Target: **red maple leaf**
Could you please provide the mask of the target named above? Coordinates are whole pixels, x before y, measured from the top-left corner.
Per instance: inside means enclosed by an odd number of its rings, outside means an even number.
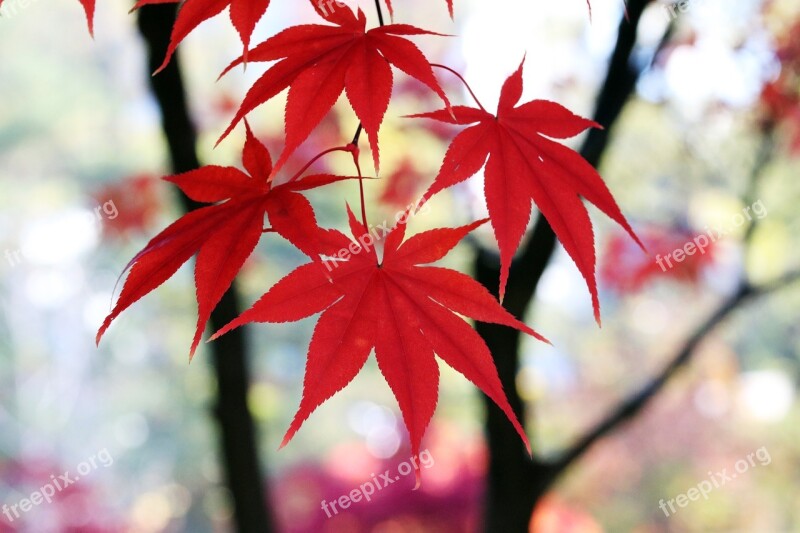
[[[276,186],[271,182],[272,164],[269,152],[252,134],[248,125],[247,138],[243,152],[243,164],[249,175],[234,167],[211,166],[165,178],[176,185],[194,201],[214,204],[193,211],[183,216],[151,240],[129,263],[130,271],[117,302],[97,333],[97,343],[113,320],[128,307],[165,282],[187,261],[196,254],[195,279],[198,307],[198,320],[194,339],[189,353],[193,356],[210,315],[259,241],[263,231],[264,215],[268,216],[272,231],[276,232],[314,259],[319,259],[318,250],[324,249],[326,233],[318,228],[312,205],[299,192],[349,178],[341,176],[315,175]]]
[[[250,112],[289,87],[285,116],[286,136],[285,147],[275,166],[276,173],[288,158],[311,133],[344,92],[369,137],[376,170],[379,166],[378,133],[389,104],[393,86],[392,65],[420,81],[437,93],[449,107],[449,102],[434,75],[430,63],[416,45],[402,36],[437,34],[408,25],[394,24],[366,30],[366,16],[359,8],[357,16],[351,9],[344,7],[322,13],[320,7],[314,4],[318,12],[335,26],[315,24],[295,26],[282,31],[250,51],[248,62],[277,62],[258,79],[246,95],[238,112],[220,141]],[[244,57],[239,57],[222,74],[244,62]]]
[[[181,7],[174,25],[169,45],[163,62],[156,72],[163,70],[167,65],[178,46],[194,29],[207,20],[216,16],[228,6],[231,22],[239,34],[244,47],[244,57],[246,61],[252,34],[255,26],[265,13],[270,4],[270,0],[186,0]],[[175,3],[180,0],[139,0],[132,10],[138,9],[146,5]]]
[[[531,218],[531,198],[551,226],[585,279],[591,295],[596,318],[599,323],[599,305],[595,275],[596,263],[592,225],[587,211],[580,197],[585,198],[618,223],[639,243],[638,239],[622,214],[615,200],[595,169],[575,152],[550,138],[564,139],[575,136],[590,127],[601,127],[594,122],[577,116],[557,103],[538,99],[517,106],[523,91],[523,60],[516,72],[509,77],[503,86],[496,116],[481,108],[458,106],[452,108],[413,116],[463,125],[476,124],[460,132],[450,145],[439,173],[424,196],[426,200],[435,194],[476,174],[485,166],[485,195],[492,226],[500,249],[501,263],[500,296],[504,294],[510,263]]]
[[[299,409],[284,438],[282,446],[290,440],[313,411],[354,379],[374,348],[379,367],[398,402],[410,435],[412,453],[418,454],[421,440],[435,409],[438,396],[438,369],[434,354],[484,391],[505,413],[530,451],[524,431],[508,403],[488,348],[481,338],[457,313],[480,321],[508,325],[544,341],[538,334],[504,310],[485,288],[469,277],[456,271],[425,265],[440,260],[469,232],[487,221],[483,220],[459,228],[430,230],[405,240],[405,220],[380,238],[384,241],[383,261],[379,261],[374,245],[376,239],[347,207],[354,241],[336,231],[341,249],[337,260],[303,265],[278,282],[248,310],[214,335],[212,339],[251,321],[279,323],[300,320],[322,311],[309,346],[303,394]]]

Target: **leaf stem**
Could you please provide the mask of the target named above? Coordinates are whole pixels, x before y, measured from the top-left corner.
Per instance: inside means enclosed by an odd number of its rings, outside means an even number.
[[[324,156],[330,153],[340,151],[348,152],[351,150],[346,146],[341,146],[325,150],[310,160],[304,167],[288,180],[288,183],[294,182],[301,177],[303,173],[311,167],[316,161],[320,159]]]
[[[470,86],[460,73],[451,68],[444,65],[438,64],[431,64],[431,67],[433,67],[445,70],[451,73],[457,77],[464,85],[478,106],[482,111],[487,112],[473,91]]]
[[[363,179],[359,161],[359,149],[358,145],[363,129],[363,125],[360,121],[351,142],[345,150],[352,152],[359,179],[359,188],[361,208],[362,223],[367,229],[368,226],[365,203],[365,197]],[[374,0],[379,21],[379,26],[383,27],[385,23],[380,0]]]
[[[359,158],[359,150],[358,145],[363,128],[363,125],[360,121],[351,143],[353,148],[352,153],[355,165],[358,173],[359,181],[359,188],[362,222],[365,228],[369,227],[366,213],[365,196],[362,172],[360,167]],[[381,5],[381,0],[374,0],[380,27],[384,26],[385,22]]]
[[[361,128],[359,127],[354,138],[354,143],[351,144],[351,151],[358,175],[362,222],[365,228],[369,228],[367,219],[365,203],[365,196],[362,173],[359,160],[360,152],[357,144],[359,135],[360,137]]]

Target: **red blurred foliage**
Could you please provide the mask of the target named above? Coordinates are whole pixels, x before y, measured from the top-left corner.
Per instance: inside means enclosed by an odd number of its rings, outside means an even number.
[[[329,509],[330,519],[323,508],[322,501],[333,502],[386,473],[393,477],[400,472],[401,463],[409,463],[411,452],[407,432],[398,426],[403,441],[393,457],[382,459],[371,454],[364,441],[356,440],[338,444],[320,463],[299,465],[282,474],[274,481],[271,496],[280,530],[285,533],[371,533],[375,532],[432,533],[478,533],[481,529],[487,452],[485,442],[477,435],[469,436],[450,423],[440,421],[431,425],[418,463],[424,470],[421,487],[414,492],[415,477],[413,470],[370,496],[370,502],[362,499],[335,514]]]
[[[106,205],[115,207],[117,214],[114,218],[104,217],[103,230],[104,236],[114,239],[124,240],[135,234],[144,233],[150,229],[164,208],[163,185],[155,176],[147,174],[140,174],[125,178],[102,188],[92,195],[100,207]]]
[[[345,495],[354,489],[316,468],[307,467],[294,469],[278,486],[275,509],[279,512],[283,531],[290,533],[367,533],[373,531],[397,531],[421,533],[466,533],[479,531],[480,487],[482,479],[463,479],[461,483],[447,492],[432,494],[422,490],[412,492],[413,476],[409,477],[410,484],[387,487],[386,493],[377,493],[370,502],[362,500],[328,518],[321,506],[322,500],[333,501],[341,495]]]
[[[384,189],[379,199],[382,204],[400,209],[403,209],[417,200],[424,185],[429,184],[424,181],[425,177],[416,169],[410,159],[406,158],[400,165],[388,178],[387,184]]]
[[[603,283],[612,290],[622,293],[639,291],[644,285],[659,277],[668,277],[697,284],[704,268],[714,261],[715,245],[712,241],[705,249],[705,253],[688,256],[681,262],[672,261],[672,269],[665,261],[661,267],[655,259],[659,256],[664,257],[691,242],[698,236],[685,230],[652,227],[639,230],[639,236],[649,252],[645,253],[624,235],[616,234],[609,239],[602,254],[602,260],[599,274]]]
[[[229,92],[221,92],[216,99],[212,102],[213,112],[217,115],[224,117],[228,117],[234,114],[237,110],[238,102],[236,98]]]
[[[762,125],[763,129],[770,129],[777,125],[784,125],[788,131],[791,154],[800,154],[800,20],[798,20],[784,36],[779,40],[776,52],[776,57],[782,67],[778,77],[764,86],[761,96],[761,100],[763,112]]]
[[[301,465],[283,474],[275,484],[272,499],[282,531],[289,533],[369,533],[377,531],[412,533],[476,533],[482,530],[482,519],[486,450],[482,446],[463,453],[453,453],[452,443],[440,442],[438,446],[430,447],[434,463],[424,476],[421,488],[413,492],[413,474],[375,493],[368,502],[363,499],[334,514],[330,509],[330,503],[372,479],[371,473],[377,476],[386,471],[396,472],[400,463],[407,461],[410,453],[407,443],[394,457],[383,460],[374,458],[359,444],[343,445],[343,449],[329,457],[324,468],[316,465]],[[591,515],[568,504],[555,494],[544,499],[536,509],[531,520],[530,533],[600,533],[602,529]],[[329,519],[322,507],[323,501],[328,501]]]
[[[115,533],[128,530],[124,521],[109,505],[108,494],[92,485],[89,479],[92,473],[84,477],[77,476],[73,469],[69,469],[48,460],[23,462],[16,461],[0,462],[0,478],[3,482],[11,485],[19,492],[15,495],[5,494],[3,503],[7,505],[13,521],[9,521],[7,516],[0,514],[0,533],[27,532],[45,530],[54,533]],[[60,491],[56,491],[50,503],[43,501],[25,513],[18,509],[20,516],[16,517],[11,509],[13,505],[52,482],[52,477],[56,477],[68,471],[74,482]]]

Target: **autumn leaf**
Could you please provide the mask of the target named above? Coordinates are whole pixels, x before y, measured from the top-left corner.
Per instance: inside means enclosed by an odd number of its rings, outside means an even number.
[[[563,139],[572,137],[591,127],[601,127],[594,122],[577,116],[559,104],[543,100],[536,100],[518,105],[523,89],[523,60],[516,72],[508,78],[503,86],[496,115],[489,113],[479,103],[480,109],[455,105],[452,110],[442,110],[413,116],[462,125],[472,125],[460,133],[451,143],[437,177],[425,195],[425,199],[476,174],[485,166],[485,195],[492,226],[500,249],[501,263],[500,296],[504,294],[511,261],[527,228],[531,214],[531,198],[547,220],[584,277],[590,292],[596,319],[600,317],[595,270],[596,260],[592,225],[581,197],[586,199],[619,224],[641,245],[597,171],[577,153],[550,138]]]
[[[178,45],[196,28],[203,22],[220,14],[225,8],[229,6],[229,15],[232,23],[239,34],[244,48],[244,59],[246,60],[252,34],[257,23],[262,18],[270,4],[270,0],[186,0],[181,6],[176,20],[174,24],[170,41],[164,61],[156,72],[163,70],[168,64]],[[147,5],[174,3],[180,0],[139,0],[133,8],[135,10]]]
[[[385,235],[373,236],[348,208],[352,240],[337,232],[341,252],[323,265],[319,263],[305,264],[287,275],[238,318],[214,335],[212,339],[242,325],[253,322],[279,323],[299,320],[321,312],[309,346],[303,394],[299,409],[284,438],[282,446],[288,442],[315,409],[353,380],[365,363],[373,348],[380,369],[398,402],[411,438],[412,453],[418,454],[421,440],[437,405],[439,373],[434,354],[484,391],[504,412],[530,450],[524,431],[507,401],[489,351],[483,340],[457,313],[480,321],[506,325],[543,340],[538,334],[504,310],[484,287],[469,277],[453,270],[425,265],[442,259],[460,240],[486,220],[458,228],[430,230],[405,240],[405,220]],[[383,260],[379,260],[375,248],[376,237],[384,242]]]
[[[379,167],[378,134],[392,94],[393,82],[392,65],[428,86],[449,106],[447,98],[435,77],[429,62],[421,51],[405,36],[438,34],[403,24],[394,24],[366,30],[366,15],[359,9],[357,15],[346,6],[326,11],[325,19],[335,25],[312,24],[292,27],[272,37],[249,52],[248,62],[277,62],[258,79],[249,91],[231,124],[221,137],[220,142],[249,113],[287,88],[289,92],[285,113],[285,147],[275,166],[276,173],[291,155],[307,138],[344,92],[368,135],[376,171]],[[244,62],[244,57],[239,57],[222,74]],[[321,7],[314,5],[321,14]]]
[[[247,173],[233,167],[210,166],[166,178],[177,186],[193,201],[215,204],[188,213],[157,235],[129,262],[130,271],[116,304],[98,331],[97,342],[117,316],[134,303],[169,279],[183,264],[196,254],[195,279],[198,308],[198,320],[190,353],[193,357],[208,318],[261,238],[265,213],[272,226],[269,231],[274,231],[317,261],[319,250],[325,250],[325,232],[318,228],[312,205],[299,192],[349,178],[341,176],[323,175],[310,176],[275,186],[269,178],[273,172],[271,158],[265,146],[255,138],[248,126],[243,155],[243,165]]]

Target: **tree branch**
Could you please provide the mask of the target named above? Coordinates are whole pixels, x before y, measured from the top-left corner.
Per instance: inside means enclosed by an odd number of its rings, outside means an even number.
[[[755,288],[745,280],[741,281],[738,290],[719,307],[694,333],[658,376],[646,387],[637,393],[633,394],[605,419],[583,437],[557,460],[547,465],[557,473],[564,470],[584,453],[597,441],[607,435],[617,427],[640,413],[675,374],[682,367],[689,363],[696,348],[708,334],[738,308],[749,300],[772,292],[792,283],[800,275],[799,271],[790,273],[770,284]],[[774,150],[774,129],[768,127],[765,131],[758,148],[753,166],[749,173],[748,187],[744,195],[745,202],[751,204],[754,200],[761,175],[772,158]],[[749,243],[758,224],[758,220],[753,220],[747,229],[743,239],[745,243]]]
[[[217,401],[214,411],[220,433],[220,459],[226,482],[232,496],[236,528],[241,533],[269,533],[276,530],[267,506],[267,498],[258,457],[255,428],[247,403],[247,394],[250,384],[247,350],[243,331],[237,330],[209,345],[218,386]],[[161,111],[163,130],[169,150],[171,165],[175,174],[198,168],[199,162],[196,151],[196,133],[189,112],[177,54],[159,75],[149,78],[152,90]],[[139,30],[147,47],[150,73],[160,65],[168,44],[176,15],[176,4],[146,5],[138,11]],[[241,314],[241,306],[236,289],[232,287],[224,295],[211,315],[212,329],[217,330]],[[181,194],[181,204],[187,212],[201,206]]]
[[[595,443],[644,410],[677,372],[689,363],[696,349],[709,334],[732,313],[753,299],[770,294],[800,280],[800,269],[788,274],[769,284],[756,287],[743,283],[736,292],[721,304],[714,313],[699,326],[656,378],[651,381],[648,385],[625,400],[605,419],[555,461],[549,464],[556,474],[561,472],[582,455]]]
[[[484,529],[489,532],[526,530],[535,504],[555,479],[548,464],[529,458],[521,448],[518,437],[501,410],[484,395],[484,403],[487,409],[486,428],[489,452],[489,461]],[[631,59],[637,40],[637,31],[643,12],[652,0],[630,0],[628,4],[628,16],[620,21],[615,49],[612,55],[604,82],[596,102],[594,118],[604,129],[591,129],[580,152],[592,166],[597,166],[608,144],[610,132],[631,95],[644,65],[637,65]],[[504,305],[514,317],[521,318],[528,309],[542,275],[556,249],[556,237],[548,222],[540,215],[530,235],[511,266]],[[518,418],[525,423],[525,405],[515,387],[519,368],[519,353],[520,335],[516,330],[491,324],[477,323],[475,327],[490,349],[508,400]],[[497,296],[499,280],[499,260],[496,253],[479,247],[474,263],[475,279]],[[662,44],[668,40],[672,30],[671,24],[662,39]]]

